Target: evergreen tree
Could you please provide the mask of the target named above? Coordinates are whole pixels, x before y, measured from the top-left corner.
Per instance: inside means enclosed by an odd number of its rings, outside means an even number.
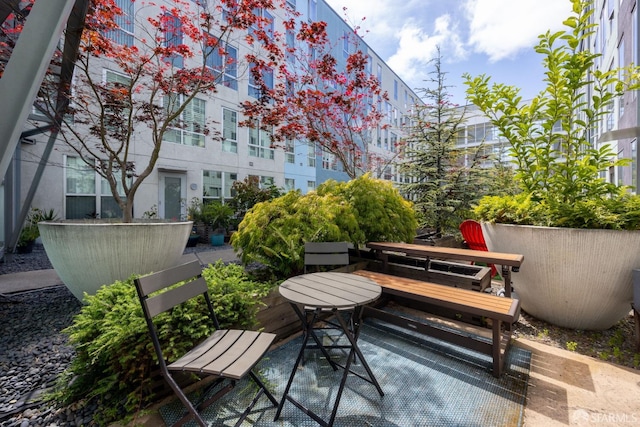
[[[489,159],[483,155],[483,145],[471,148],[458,147],[456,143],[459,133],[464,131],[466,108],[460,107],[449,100],[451,96],[445,83],[446,74],[441,67],[441,56],[438,48],[438,55],[432,62],[435,69],[430,73],[433,77],[426,81],[433,83],[434,88],[424,88],[417,90],[425,101],[425,105],[417,105],[410,118],[410,127],[406,142],[404,162],[400,166],[401,171],[409,178],[403,189],[409,198],[414,201],[420,227],[432,229],[438,237],[444,232],[456,231],[460,223],[471,215],[472,204],[479,200],[487,189],[487,178],[490,172],[480,166]]]

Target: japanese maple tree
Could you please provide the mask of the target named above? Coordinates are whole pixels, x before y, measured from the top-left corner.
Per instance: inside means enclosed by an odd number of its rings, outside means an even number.
[[[216,2],[177,0],[166,0],[157,4],[136,0],[130,0],[135,9],[125,10],[130,3],[111,0],[92,0],[82,37],[68,117],[62,122],[60,134],[75,154],[107,181],[113,196],[121,209],[123,222],[132,222],[134,198],[142,183],[154,170],[163,143],[175,129],[186,129],[204,135],[211,134],[209,127],[202,128],[184,119],[185,108],[198,96],[214,94],[224,78],[226,67],[275,67],[276,59],[282,57],[280,35],[270,29],[270,23],[256,10],[285,10],[285,0],[224,0]],[[228,40],[239,40],[253,47],[251,56],[233,59],[227,52]],[[134,159],[133,141],[151,145],[148,160]],[[105,64],[118,75],[108,82],[99,71]],[[41,95],[54,105],[53,90],[47,90],[45,83]],[[224,60],[216,62],[207,60],[214,55]],[[119,37],[124,27],[128,28],[125,38]]]
[[[289,44],[285,52],[286,59],[276,71],[279,83],[272,90],[265,88],[265,98],[244,103],[245,113],[252,120],[259,120],[260,126],[268,131],[275,125],[273,137],[276,146],[287,140],[305,140],[314,144],[318,150],[330,153],[341,163],[344,172],[352,179],[369,171],[380,173],[396,157],[399,150],[388,158],[369,149],[376,131],[383,131],[388,125],[383,123],[382,103],[388,100],[388,95],[382,88],[377,78],[368,71],[371,65],[368,57],[358,46],[357,28],[342,41],[350,46],[350,51],[343,66],[332,53],[332,47],[326,32],[326,23],[321,21],[308,23],[302,22],[297,29],[287,28],[292,40],[295,34],[295,44]]]

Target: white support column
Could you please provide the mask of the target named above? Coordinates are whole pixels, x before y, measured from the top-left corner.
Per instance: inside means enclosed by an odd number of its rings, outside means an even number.
[[[74,4],[75,0],[37,0],[27,18],[25,25],[8,62],[0,82],[0,177],[4,177],[21,133],[53,54],[62,34],[63,29]]]

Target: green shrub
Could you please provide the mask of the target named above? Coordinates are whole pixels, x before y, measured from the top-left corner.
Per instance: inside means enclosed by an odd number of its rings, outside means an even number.
[[[297,191],[292,191],[283,196],[269,201],[258,203],[247,213],[232,237],[231,243],[236,251],[241,250],[241,259],[243,263],[258,262],[264,265],[280,277],[287,277],[302,271],[304,264],[304,241],[352,241],[353,237],[360,238],[356,219],[350,206],[334,195],[321,196],[315,193],[303,196]]]
[[[359,232],[358,239],[350,240],[355,244],[360,244],[372,241],[400,241],[411,242],[415,236],[417,227],[417,222],[412,204],[403,198],[391,182],[372,178],[368,174],[347,182],[338,182],[331,180],[325,182],[318,187],[317,191],[319,195],[328,194],[335,194],[351,205],[358,224]]]
[[[304,267],[304,241],[349,241],[357,247],[369,241],[411,241],[415,235],[417,223],[411,204],[402,198],[398,191],[388,182],[371,178],[366,175],[348,182],[326,181],[316,191],[303,196],[297,191],[292,191],[281,197],[257,204],[247,213],[231,240],[234,249],[240,252],[243,263],[259,262],[268,267],[277,277],[288,277],[302,271]]]
[[[535,51],[543,56],[546,86],[539,94],[524,103],[518,88],[500,83],[492,83],[489,76],[464,76],[469,101],[488,117],[495,130],[507,141],[510,155],[516,167],[516,182],[524,195],[497,197],[482,199],[476,212],[481,220],[489,222],[577,228],[638,229],[640,224],[640,196],[628,195],[629,187],[606,181],[605,177],[612,168],[629,166],[629,159],[619,157],[614,145],[594,142],[593,134],[607,119],[616,98],[620,99],[625,92],[637,90],[640,85],[640,68],[636,66],[599,70],[600,55],[585,48],[597,27],[591,22],[595,11],[589,0],[572,0],[572,14],[564,21],[565,29],[540,35]]]
[[[132,278],[102,287],[94,296],[86,296],[86,304],[70,326],[63,331],[69,336],[69,341],[75,348],[76,354],[69,367],[60,377],[52,398],[63,404],[67,404],[84,399],[98,399],[99,411],[96,415],[96,420],[100,425],[125,417],[142,408],[153,401],[154,395],[151,389],[151,374],[157,367],[156,357],[135,289]],[[219,262],[203,270],[221,327],[237,326],[249,327],[254,325],[261,298],[269,292],[271,284],[250,281],[242,266],[231,264],[226,266]],[[159,337],[168,360],[173,361],[208,336],[213,330],[204,299],[197,298],[156,317]]]

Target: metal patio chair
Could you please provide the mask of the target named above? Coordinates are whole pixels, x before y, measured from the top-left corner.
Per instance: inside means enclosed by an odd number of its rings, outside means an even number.
[[[199,262],[195,260],[184,264],[135,279],[136,288],[161,369],[161,373],[188,411],[175,425],[181,425],[192,418],[201,426],[207,426],[199,412],[233,389],[237,381],[248,375],[258,385],[259,390],[250,405],[240,417],[236,426],[241,424],[263,393],[276,407],[279,403],[253,371],[255,366],[269,349],[277,335],[246,330],[221,330],[208,293],[207,284],[201,274],[202,270]],[[160,313],[167,311],[191,299],[201,297],[205,300],[215,332],[171,364],[165,358],[153,318]],[[207,400],[194,405],[187,397],[174,377],[175,374],[184,372],[207,376],[217,376],[211,387],[227,382],[228,383]]]

